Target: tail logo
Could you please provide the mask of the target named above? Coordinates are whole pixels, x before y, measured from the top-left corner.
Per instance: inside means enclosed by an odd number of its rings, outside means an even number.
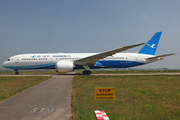
[[[156,44],[149,45],[148,43],[149,46],[154,49]]]

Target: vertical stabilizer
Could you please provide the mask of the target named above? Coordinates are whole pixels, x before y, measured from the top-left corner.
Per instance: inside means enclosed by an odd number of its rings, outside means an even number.
[[[155,55],[156,50],[159,42],[159,40],[161,36],[162,32],[156,32],[155,34],[145,45],[138,53],[144,54]]]

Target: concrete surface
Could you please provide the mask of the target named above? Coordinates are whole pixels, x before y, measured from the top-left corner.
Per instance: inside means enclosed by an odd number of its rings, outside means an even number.
[[[58,75],[54,76],[50,79],[26,90],[7,99],[0,102],[0,120],[68,120],[72,117],[71,112],[71,100],[72,80],[73,76],[68,75],[60,76],[62,75]]]

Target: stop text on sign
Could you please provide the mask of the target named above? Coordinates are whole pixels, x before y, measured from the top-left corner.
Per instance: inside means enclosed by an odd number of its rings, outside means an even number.
[[[95,88],[95,100],[114,100],[115,98],[115,89],[113,86],[112,88],[108,87],[106,88]]]

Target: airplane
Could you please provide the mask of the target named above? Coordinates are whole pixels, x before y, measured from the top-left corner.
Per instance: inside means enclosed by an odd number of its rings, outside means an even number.
[[[125,68],[137,66],[146,64],[161,60],[166,56],[175,55],[176,53],[162,55],[156,56],[155,54],[162,32],[156,32],[154,35],[146,44],[144,43],[133,45],[127,46],[120,48],[99,53],[46,53],[40,54],[36,53],[30,54],[21,54],[13,56],[6,60],[2,65],[4,68],[13,69],[13,70],[17,76],[19,74],[18,70],[41,69],[55,69],[57,73],[58,72],[66,72],[73,71],[77,69],[83,69],[85,70],[81,73],[84,74],[91,74],[91,73],[90,69],[109,68]],[[126,50],[132,48],[139,46],[145,44],[140,51],[139,51],[135,53],[119,53]]]

